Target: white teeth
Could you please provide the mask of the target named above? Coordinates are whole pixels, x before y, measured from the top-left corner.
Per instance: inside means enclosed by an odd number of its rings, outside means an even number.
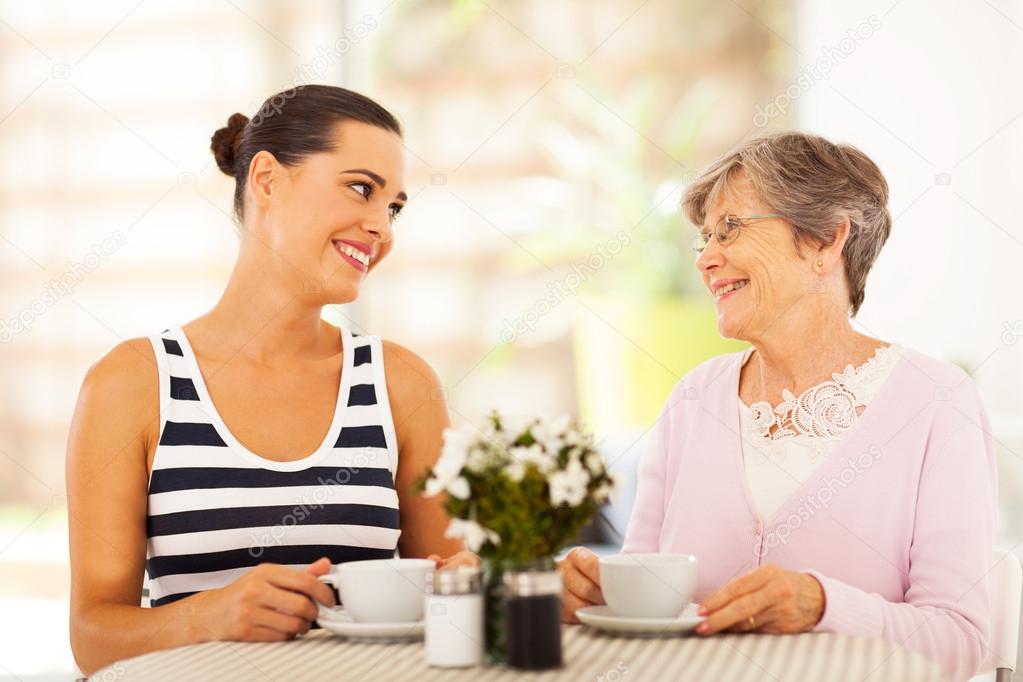
[[[340,251],[345,254],[363,264],[368,266],[369,262],[369,256],[362,251],[344,243],[338,242],[337,245]]]
[[[749,280],[742,280],[731,283],[719,288],[714,291],[714,296],[718,298],[732,291],[743,288],[749,284]]]

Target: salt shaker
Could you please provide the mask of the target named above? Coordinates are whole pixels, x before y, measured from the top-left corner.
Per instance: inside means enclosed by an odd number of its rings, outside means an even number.
[[[558,570],[536,570],[512,571],[504,573],[505,603],[505,619],[508,663],[511,667],[523,670],[545,670],[562,666],[561,617],[561,597],[562,583]]]
[[[425,618],[425,646],[428,665],[438,667],[466,667],[480,665],[483,660],[484,626],[484,611],[479,569],[460,566],[459,568],[435,571],[427,582],[427,593],[424,604]]]

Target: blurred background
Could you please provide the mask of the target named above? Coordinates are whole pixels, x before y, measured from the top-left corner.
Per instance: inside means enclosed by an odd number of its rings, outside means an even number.
[[[0,677],[72,670],[67,631],[69,585],[63,467],[68,424],[85,370],[116,343],[192,319],[215,304],[234,261],[238,242],[230,214],[232,182],[218,171],[208,150],[210,135],[236,111],[252,116],[268,95],[304,83],[340,84],[371,95],[405,124],[411,200],[397,227],[397,248],[368,281],[360,301],[327,312],[332,321],[403,343],[431,361],[443,380],[454,421],[475,420],[491,409],[577,414],[594,432],[627,486],[601,538],[613,544],[628,515],[632,470],[661,403],[684,372],[711,355],[742,347],[717,337],[711,298],[699,287],[678,202],[685,184],[704,163],[763,130],[799,128],[858,145],[880,165],[892,187],[893,234],[870,277],[857,325],[862,331],[959,364],[973,375],[989,410],[1001,468],[1002,544],[1015,548],[1023,534],[1023,287],[1017,278],[1023,250],[1018,190],[1023,184],[1023,6],[1017,0],[893,0],[846,3],[835,0],[396,0],[392,1],[138,0],[83,2],[0,2]]]

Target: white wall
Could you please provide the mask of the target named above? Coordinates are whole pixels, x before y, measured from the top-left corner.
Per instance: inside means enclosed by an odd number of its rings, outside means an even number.
[[[828,76],[802,88],[794,104],[798,127],[858,145],[879,164],[890,182],[894,230],[868,282],[866,301],[859,317],[862,327],[875,334],[960,363],[973,370],[990,409],[1009,438],[1009,416],[1023,414],[1023,286],[1019,278],[1023,255],[1023,86],[1023,3],[1001,1],[911,0],[849,3],[836,0],[797,0],[795,35],[786,38],[798,52],[801,70],[814,63],[832,67]],[[850,39],[848,31],[860,28],[860,38]],[[1006,326],[1022,333],[1005,334]]]

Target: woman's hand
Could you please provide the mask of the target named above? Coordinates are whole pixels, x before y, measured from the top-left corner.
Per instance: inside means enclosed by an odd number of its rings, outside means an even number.
[[[257,641],[284,641],[307,632],[318,613],[317,602],[330,606],[334,605],[333,593],[328,585],[318,580],[318,576],[328,573],[331,567],[329,559],[321,558],[303,571],[276,564],[260,564],[227,586],[203,593],[195,603],[200,622],[216,640]]]
[[[426,558],[434,561],[438,569],[445,569],[456,568],[461,566],[476,567],[480,567],[480,558],[475,554],[468,551],[460,551],[446,558],[442,558],[439,554],[431,554]]]
[[[728,583],[701,603],[700,614],[707,615],[707,620],[696,629],[697,634],[708,635],[724,630],[732,632],[746,632],[755,631],[767,633],[793,634],[811,630],[821,620],[825,605],[824,591],[820,583],[810,574],[785,570],[773,563],[756,569]],[[749,620],[751,616],[755,619],[752,625]]]
[[[580,623],[575,613],[578,609],[605,603],[600,586],[599,558],[595,553],[585,547],[574,547],[557,566],[561,574],[563,586],[562,599],[562,620],[567,623]]]

